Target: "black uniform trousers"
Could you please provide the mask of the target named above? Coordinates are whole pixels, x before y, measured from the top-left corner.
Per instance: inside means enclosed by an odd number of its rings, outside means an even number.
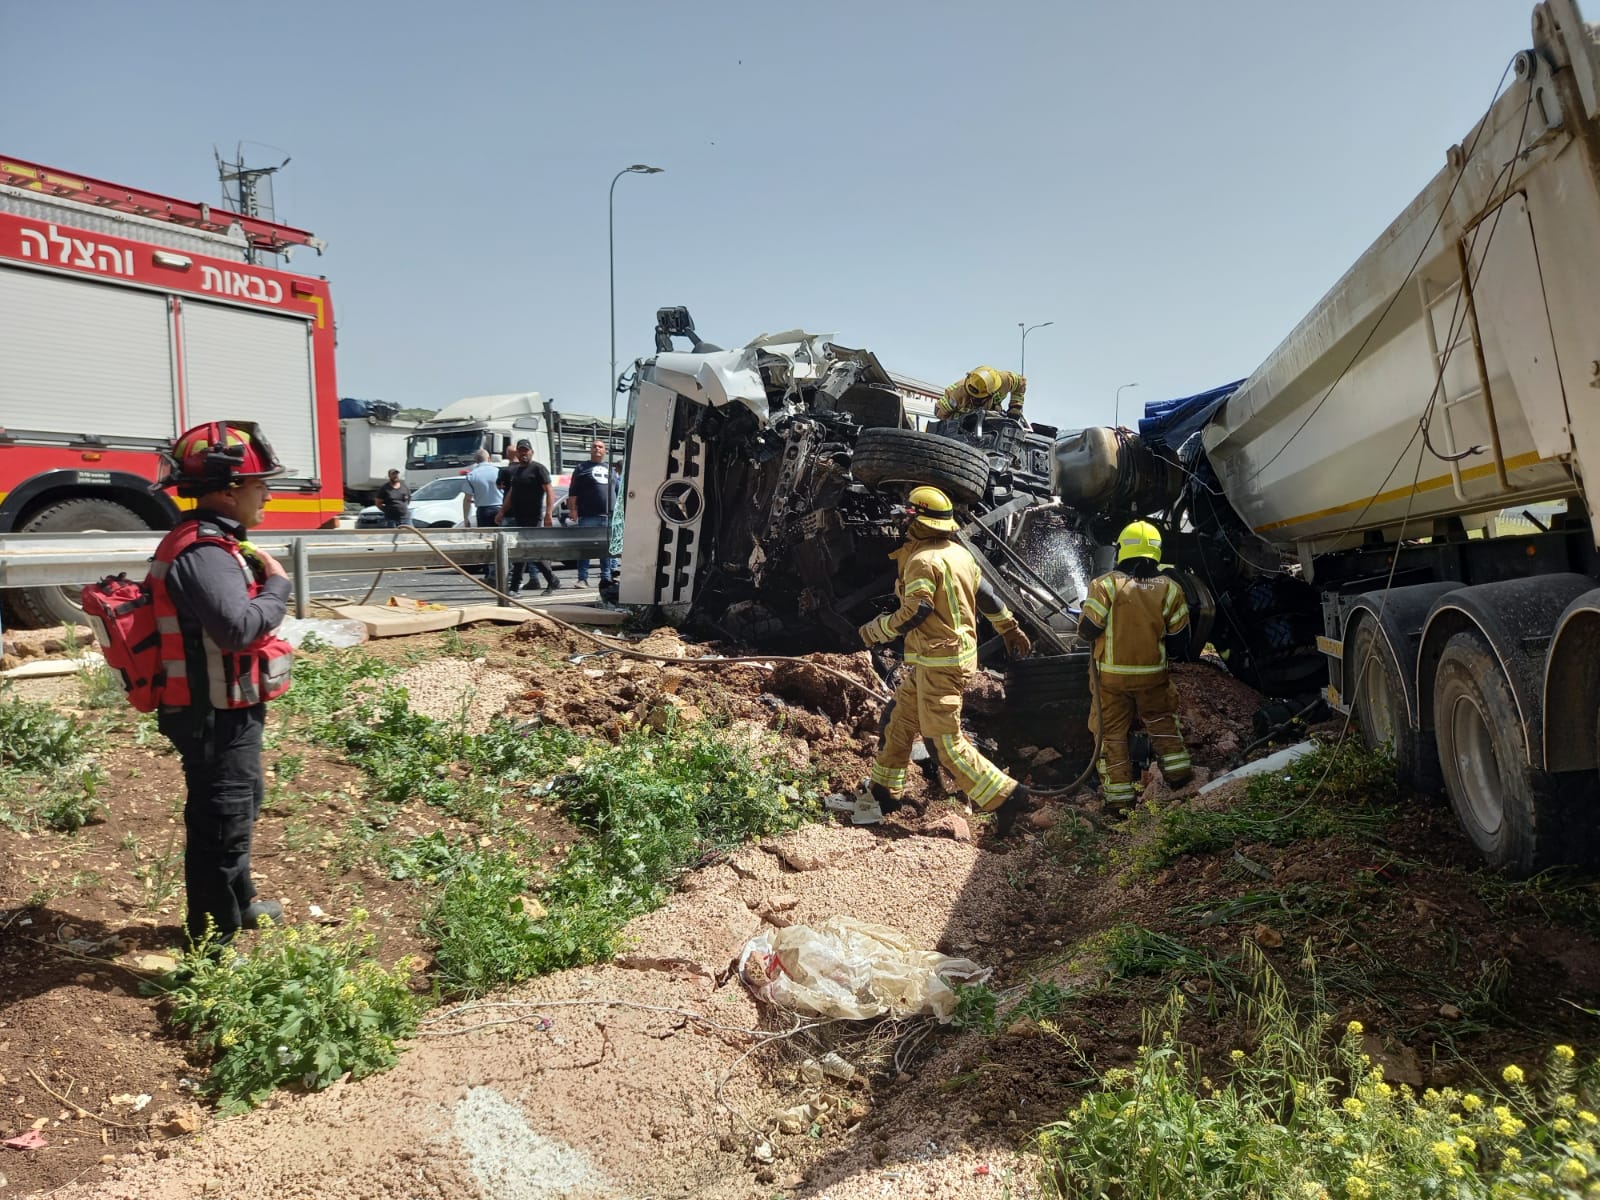
[[[185,810],[185,879],[187,894],[187,928],[192,940],[204,936],[209,915],[219,936],[228,939],[243,925],[243,913],[257,894],[249,871],[253,829],[262,807],[264,787],[261,758],[265,704],[242,709],[186,708],[160,710],[157,725],[180,754],[187,787]]]

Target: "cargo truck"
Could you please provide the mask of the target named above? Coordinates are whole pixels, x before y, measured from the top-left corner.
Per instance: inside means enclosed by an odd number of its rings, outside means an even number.
[[[1247,379],[1182,401],[1148,407],[1138,430],[1087,429],[1058,444],[1058,490],[1105,544],[1131,514],[1155,516],[1168,527],[1171,569],[1183,582],[1202,631],[1240,675],[1281,694],[1322,690],[1370,745],[1389,744],[1408,783],[1446,792],[1462,826],[1490,863],[1520,875],[1589,857],[1600,829],[1600,562],[1593,490],[1600,481],[1600,30],[1585,26],[1573,0],[1550,0],[1533,9],[1532,47],[1514,56],[1504,88],[1419,195]],[[1535,514],[1508,531],[1495,520],[1502,510]]]

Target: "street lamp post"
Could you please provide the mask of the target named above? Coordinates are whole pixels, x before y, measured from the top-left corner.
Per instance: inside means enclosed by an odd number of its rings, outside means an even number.
[[[1021,330],[1021,353],[1019,363],[1019,375],[1025,375],[1025,350],[1027,334],[1033,330],[1053,325],[1054,321],[1049,321],[1031,326],[1025,326],[1023,322],[1018,323]]]
[[[624,175],[633,173],[640,174],[661,173],[662,168],[641,164],[633,164],[619,171],[611,181],[608,199],[608,249],[610,296],[610,379],[609,386],[611,398],[610,409],[610,427],[607,434],[607,444],[610,451],[609,464],[611,472],[615,473],[615,434],[617,381],[615,335],[615,266],[614,243],[614,196],[616,183]],[[551,464],[559,471],[561,464]]]
[[[1120,395],[1122,390],[1138,386],[1138,382],[1131,382],[1119,386],[1116,390],[1114,404],[1114,427],[1120,427]]]

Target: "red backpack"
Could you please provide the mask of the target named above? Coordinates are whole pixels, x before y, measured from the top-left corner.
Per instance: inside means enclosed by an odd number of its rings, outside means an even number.
[[[147,580],[136,582],[124,573],[107,577],[82,589],[81,605],[109,667],[119,673],[130,704],[140,712],[154,712],[161,704],[161,684],[164,680],[153,594]]]

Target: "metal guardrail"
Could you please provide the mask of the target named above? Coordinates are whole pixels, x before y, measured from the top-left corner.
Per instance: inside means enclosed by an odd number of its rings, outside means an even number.
[[[141,578],[163,534],[159,531],[58,534],[0,534],[0,589],[84,584],[120,572]],[[310,576],[384,569],[415,569],[441,566],[438,554],[415,533],[399,529],[369,530],[252,530],[249,541],[282,562],[294,582],[296,615],[307,616],[310,608]],[[513,560],[595,558],[607,553],[610,530],[588,527],[512,528],[490,530],[477,529],[426,530],[427,538],[457,563],[466,566],[495,562],[503,580]]]

